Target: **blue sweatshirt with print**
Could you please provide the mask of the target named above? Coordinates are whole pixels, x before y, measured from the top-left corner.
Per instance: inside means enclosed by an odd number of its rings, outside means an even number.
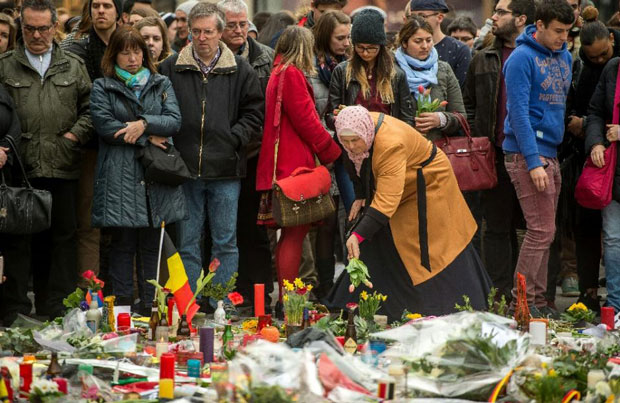
[[[562,142],[564,131],[565,104],[571,80],[572,57],[564,45],[561,50],[551,51],[533,38],[536,31],[535,25],[529,25],[517,39],[517,47],[505,62],[503,70],[506,85],[507,113],[504,126],[505,137],[503,148],[505,152],[523,154],[529,171],[543,165],[539,156],[555,158],[557,154],[557,146]]]

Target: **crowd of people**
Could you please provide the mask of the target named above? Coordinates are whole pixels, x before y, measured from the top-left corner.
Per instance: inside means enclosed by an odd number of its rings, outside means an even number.
[[[352,292],[346,271],[335,280],[336,263],[359,257],[368,265],[374,289],[388,296],[381,312],[398,319],[403,310],[435,315],[450,313],[466,294],[474,308],[484,308],[491,287],[515,309],[517,272],[525,276],[530,313],[535,317],[558,317],[554,302],[556,288],[600,312],[599,271],[602,256],[606,274],[607,304],[620,310],[620,165],[616,169],[612,203],[602,210],[586,209],[575,202],[574,189],[587,156],[598,166],[606,164],[604,150],[619,137],[615,98],[620,50],[620,32],[600,22],[596,8],[579,0],[497,0],[491,17],[479,28],[467,14],[451,9],[444,0],[411,0],[405,8],[399,32],[386,32],[386,12],[372,5],[345,15],[346,0],[312,0],[304,12],[255,13],[252,19],[244,0],[184,1],[172,13],[156,12],[148,0],[89,0],[79,16],[72,16],[48,0],[0,0],[0,171],[9,186],[22,186],[18,155],[31,184],[52,194],[51,227],[32,235],[0,234],[5,277],[0,285],[0,321],[9,326],[19,314],[31,315],[30,283],[37,316],[62,316],[64,298],[83,283],[79,275],[89,269],[107,282],[104,292],[115,295],[117,303],[148,314],[155,289],[146,281],[156,277],[161,223],[176,244],[193,290],[201,271],[216,257],[221,263],[213,282],[225,284],[237,273],[236,287],[249,303],[253,298],[253,283],[266,283],[266,295],[299,277],[313,287],[311,296],[336,310],[357,299],[365,285]],[[329,193],[339,207],[335,213],[316,223],[278,228],[273,212],[273,184],[301,168],[314,169],[318,164],[328,167],[332,183]],[[467,125],[475,136],[487,137],[495,149],[498,184],[489,190],[462,192],[446,155],[433,141],[463,134]],[[192,176],[178,187],[149,180],[138,156],[149,146],[167,150],[174,146]],[[437,101],[437,109],[419,112],[423,94]],[[201,310],[211,312],[218,302],[201,298]],[[282,315],[282,292],[278,292],[275,314]],[[7,135],[19,146],[11,148]]]

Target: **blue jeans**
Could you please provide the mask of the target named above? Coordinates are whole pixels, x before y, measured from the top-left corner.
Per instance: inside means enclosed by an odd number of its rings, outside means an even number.
[[[178,247],[189,281],[191,289],[195,292],[197,280],[200,274],[201,269],[208,271],[209,262],[202,262],[201,245],[201,239],[207,214],[212,241],[211,258],[218,258],[221,264],[212,281],[216,284],[226,283],[238,269],[239,254],[237,246],[236,231],[238,205],[240,190],[240,180],[205,181],[200,179],[187,181],[183,186],[188,212],[188,218],[177,223]]]
[[[608,294],[607,299],[608,304],[614,307],[616,311],[620,310],[620,203],[612,199],[610,204],[602,210],[603,254],[606,276]]]
[[[352,205],[355,200],[355,194],[353,184],[343,163],[340,157],[335,161],[334,166],[334,171],[341,199],[345,208],[347,215],[350,211]]]

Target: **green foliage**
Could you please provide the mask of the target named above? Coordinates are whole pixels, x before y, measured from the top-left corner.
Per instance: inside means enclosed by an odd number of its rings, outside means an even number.
[[[164,291],[164,287],[160,285],[155,279],[150,279],[146,282],[152,285],[156,288],[156,296],[158,307],[158,311],[160,315],[165,315],[167,310],[166,301],[166,297],[168,293]]]
[[[202,270],[196,284],[196,291],[192,297],[187,305],[183,314],[187,314],[189,307],[193,304],[197,297],[210,282],[215,275],[215,272],[210,272],[206,277],[204,274],[204,270]]]
[[[495,314],[502,316],[509,316],[507,311],[508,307],[506,299],[504,295],[502,295],[500,300],[496,302],[496,296],[499,289],[492,287],[487,297],[487,301],[488,311]]]
[[[273,386],[267,386],[253,387],[250,392],[251,396],[248,400],[253,403],[290,403],[294,402],[293,398],[280,386],[275,385]]]
[[[564,396],[572,389],[576,388],[576,383],[572,380],[558,375],[552,368],[546,373],[535,372],[526,374],[524,383],[520,385],[521,391],[534,401],[540,403],[552,403],[561,402]]]
[[[328,330],[336,336],[344,336],[346,331],[347,323],[342,317],[343,312],[341,309],[339,316],[334,319],[328,315],[323,317],[317,322],[313,326],[317,327],[318,329],[326,331]]]
[[[345,267],[350,277],[350,281],[353,287],[357,288],[362,283],[368,287],[372,289],[372,283],[368,280],[370,277],[367,266],[359,259],[355,258],[349,260],[349,264]]]
[[[14,328],[6,328],[0,335],[0,350],[6,350],[11,351],[18,355],[21,355],[29,353],[34,353],[40,350],[40,346],[36,342],[33,337],[33,332],[37,328],[22,328],[16,327]]]
[[[78,286],[74,292],[70,294],[65,298],[63,300],[63,304],[66,308],[70,309],[79,308],[81,303],[81,302],[85,300],[85,295],[84,291],[80,288]]]
[[[206,297],[210,297],[217,301],[225,299],[228,294],[234,290],[236,285],[236,281],[238,274],[236,271],[226,284],[215,284],[212,282],[207,283],[202,291],[202,295]]]
[[[460,305],[457,303],[455,303],[455,309],[460,312],[465,311],[473,312],[474,310],[472,306],[471,305],[470,299],[467,295],[463,295],[463,297],[464,305]]]

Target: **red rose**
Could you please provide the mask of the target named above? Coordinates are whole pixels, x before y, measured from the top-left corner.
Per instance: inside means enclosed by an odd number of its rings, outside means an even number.
[[[232,304],[236,306],[237,305],[241,304],[244,300],[242,295],[237,292],[233,292],[228,294],[228,297]]]
[[[81,275],[86,279],[91,279],[96,276],[95,275],[93,271],[91,270],[87,270]]]

